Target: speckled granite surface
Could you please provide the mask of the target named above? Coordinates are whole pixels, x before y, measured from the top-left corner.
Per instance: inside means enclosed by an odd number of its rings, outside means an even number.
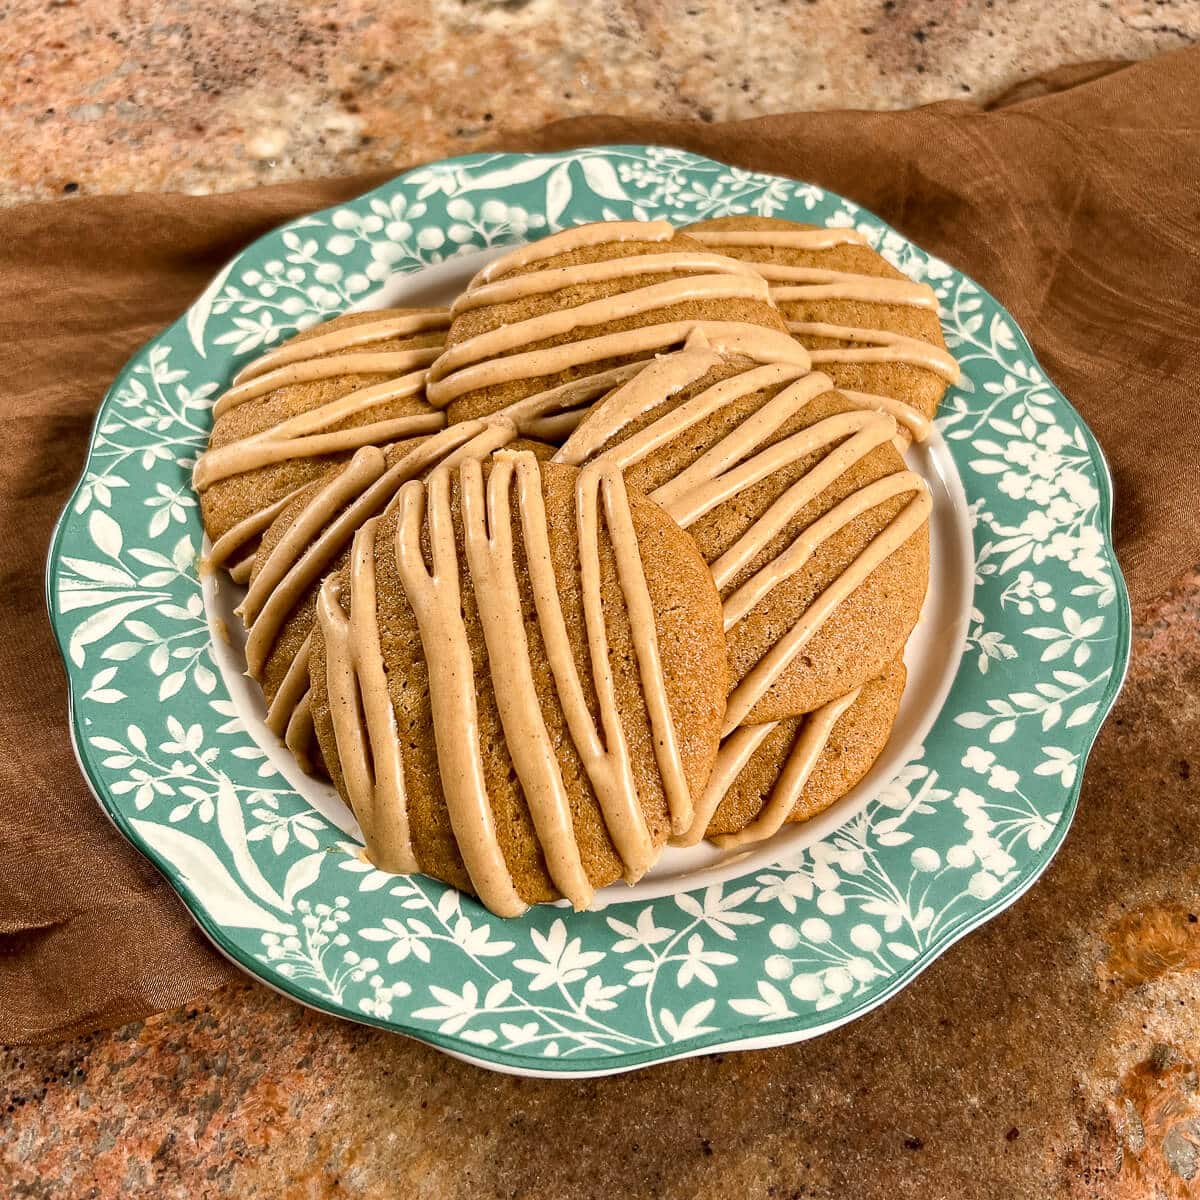
[[[1045,879],[1011,910],[955,948],[888,1006],[813,1043],[750,1054],[709,1056],[620,1078],[580,1082],[519,1080],[483,1073],[418,1045],[318,1016],[250,983],[138,1024],[45,1049],[0,1051],[0,1197],[134,1198],[267,1197],[770,1197],[812,1200],[1191,1197],[1200,1186],[1200,859],[1195,831],[1200,742],[1200,570],[1155,606],[1139,609],[1131,679],[1093,754],[1075,827]],[[493,130],[586,111],[642,111],[715,118],[821,105],[895,106],[957,94],[988,95],[1061,60],[1141,56],[1200,36],[1200,5],[1187,3],[881,0],[740,6],[708,0],[557,6],[542,0],[445,0],[417,6],[348,0],[339,6],[128,0],[1,1],[0,70],[0,201],[139,189],[213,190],[423,159],[485,146]]]
[[[275,0],[0,0],[0,201],[131,190],[225,190],[302,177],[371,170],[481,149],[497,131],[594,111],[714,120],[821,107],[902,107],[952,96],[988,98],[1018,79],[1066,62],[1141,57],[1200,39],[1200,5],[1194,0],[702,0],[398,0],[342,0],[334,5]]]

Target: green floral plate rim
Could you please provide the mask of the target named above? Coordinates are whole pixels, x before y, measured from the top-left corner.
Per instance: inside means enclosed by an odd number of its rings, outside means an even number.
[[[284,224],[238,254],[180,319],[136,353],[114,382],[99,410],[84,472],[56,529],[47,563],[47,604],[68,674],[71,732],[82,769],[102,807],[126,838],[162,871],[216,947],[253,976],[310,1007],[408,1035],[495,1070],[548,1075],[606,1074],[705,1051],[782,1044],[830,1030],[888,999],[955,941],[1015,901],[1043,871],[1070,827],[1086,756],[1123,680],[1130,647],[1130,607],[1111,541],[1112,483],[1097,441],[1042,371],[1011,316],[979,286],[853,203],[810,184],[730,167],[674,148],[608,145],[549,155],[477,154],[417,168],[352,201]],[[975,540],[975,590],[963,657],[948,698],[919,751],[869,803],[825,839],[738,880],[577,915],[551,905],[506,922],[432,879],[388,877],[359,859],[355,843],[291,787],[248,732],[214,663],[198,568],[202,534],[189,468],[208,437],[211,403],[247,355],[363,301],[399,275],[588,220],[666,218],[678,224],[736,212],[859,228],[892,263],[937,291],[946,340],[963,365],[963,383],[946,394],[937,421],[963,483]]]

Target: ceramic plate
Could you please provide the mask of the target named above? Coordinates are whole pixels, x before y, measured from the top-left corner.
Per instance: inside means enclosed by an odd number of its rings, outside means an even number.
[[[1100,450],[1076,412],[1046,378],[1012,319],[984,290],[850,202],[811,185],[730,167],[674,149],[624,145],[549,155],[476,155],[419,168],[344,206],[302,218],[266,236],[230,262],[183,317],[130,360],[101,405],[84,474],[57,529],[46,573],[50,616],[67,665],[76,753],[106,813],[172,883],[209,937],[237,964],[299,1002],[403,1033],[497,1070],[584,1076],[619,1071],[703,1051],[776,1044],[813,1036],[863,1013],[905,985],[952,942],[1012,902],[1044,869],[1069,827],[1086,754],[1119,688],[1129,653],[1129,607],[1110,541],[1111,483]],[[592,913],[545,905],[508,921],[427,877],[389,877],[361,860],[357,826],[334,792],[301,775],[263,727],[261,699],[241,675],[232,585],[198,570],[204,534],[188,477],[208,437],[212,403],[244,361],[301,328],[349,309],[446,301],[497,248],[588,220],[666,218],[678,224],[736,212],[860,229],[893,264],[936,289],[946,338],[965,373],[940,408],[937,437],[910,457],[934,488],[931,594],[907,653],[910,681],[890,746],[863,783],[824,815],[748,852],[671,851],[639,886],[606,889]]]

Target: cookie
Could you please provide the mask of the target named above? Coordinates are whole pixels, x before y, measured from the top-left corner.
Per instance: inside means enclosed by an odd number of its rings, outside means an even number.
[[[706,789],[697,802],[693,828],[673,842],[678,845],[694,845],[706,836],[725,849],[737,849],[772,837],[786,823],[807,821],[829,807],[862,779],[885,747],[898,711],[906,677],[904,665],[898,660],[881,676],[808,715],[760,725],[742,727],[723,742]]]
[[[569,429],[570,417],[562,418],[621,381],[630,364],[681,344],[696,323],[746,322],[783,334],[787,330],[769,298],[769,288],[752,266],[714,252],[675,231],[668,222],[599,222],[573,228],[512,250],[480,270],[454,305],[445,351],[430,368],[427,395],[433,405],[445,409],[451,422],[505,411],[529,437],[547,438]],[[587,382],[599,373],[605,380]]]
[[[214,422],[208,449],[197,460],[193,474],[206,531],[213,543],[210,565],[242,563],[241,578],[248,572],[250,552],[261,533],[295,493],[364,446],[386,444],[443,428],[446,418],[424,400],[425,373],[441,349],[450,318],[444,309],[396,309],[347,314],[302,332],[247,365],[213,407]]]
[[[670,833],[685,833],[716,753],[726,687],[725,657],[718,596],[693,541],[656,506],[626,487],[618,471],[606,463],[576,469],[540,462],[532,453],[499,453],[404,484],[396,505],[358,531],[349,566],[324,582],[310,659],[314,725],[333,781],[359,818],[371,863],[387,871],[425,873],[474,894],[498,915],[515,915],[529,904],[564,896],[577,908],[587,907],[595,889],[621,878],[633,883],[655,862]]]
[[[592,408],[554,460],[574,464],[607,461],[620,468],[631,486],[645,493],[691,534],[711,569],[722,600],[732,685],[722,735],[744,724],[759,724],[813,711],[880,675],[900,653],[921,609],[927,585],[929,489],[920,476],[907,470],[895,443],[897,424],[889,414],[858,406],[833,387],[828,375],[807,371],[803,361],[762,363],[743,351],[712,345],[704,333],[695,333],[682,351],[660,357]]]
[[[686,227],[686,234],[709,248],[753,264],[771,286],[771,294],[793,335],[810,350],[815,368],[827,372],[839,388],[892,413],[909,436],[920,442],[930,435],[930,421],[947,386],[959,380],[959,366],[944,344],[936,295],[927,284],[911,280],[872,249],[856,229],[815,227],[773,218],[747,216],[712,219]]]
[[[315,621],[316,599],[323,577],[345,565],[354,533],[367,520],[383,511],[405,481],[422,477],[438,465],[486,455],[511,443],[533,448],[534,442],[514,443],[515,429],[504,417],[488,421],[465,422],[433,434],[384,447],[363,447],[346,463],[296,493],[267,529],[255,554],[247,594],[237,610],[248,628],[245,649],[248,674],[260,683],[268,704],[266,723],[290,747],[304,769],[313,770],[307,667],[310,632]],[[549,446],[537,449],[544,457],[553,452]]]

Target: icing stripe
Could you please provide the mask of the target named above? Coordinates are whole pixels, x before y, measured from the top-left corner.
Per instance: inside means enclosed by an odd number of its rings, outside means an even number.
[[[327,579],[318,596],[318,617],[326,645],[326,683],[339,760],[348,797],[372,852],[372,862],[383,870],[408,874],[420,869],[411,847],[402,761],[395,715],[388,690],[377,621],[374,559],[377,518],[365,523],[355,535],[351,558],[350,617],[343,612],[335,578]]]
[[[311,694],[306,692],[292,713],[283,736],[285,746],[293,755],[302,771],[312,775],[317,767],[312,756],[312,751],[315,745],[315,729],[311,706]]]
[[[762,276],[752,265],[720,255],[693,252],[625,256],[598,262],[550,269],[507,277],[478,287],[473,287],[461,294],[450,308],[453,316],[482,307],[549,293],[573,286],[651,275],[677,275],[713,273],[751,277]]]
[[[434,412],[420,413],[328,432],[293,437],[288,427],[301,428],[319,422],[324,426],[335,424],[356,413],[390,400],[419,394],[423,381],[418,377],[409,377],[351,394],[339,401],[312,411],[279,426],[217,448],[205,451],[197,460],[193,473],[193,487],[201,493],[220,480],[283,461],[324,455],[397,440],[439,430],[445,425],[444,415]],[[388,394],[368,396],[369,391]]]
[[[947,351],[926,341],[888,331],[835,325],[826,323],[787,321],[788,329],[794,334],[856,343],[851,347],[825,348],[809,348],[812,363],[897,362],[922,367],[939,375],[949,383],[956,383],[960,377],[960,370],[956,359]]]
[[[814,465],[776,497],[710,565],[718,589],[723,591],[783,532],[791,521],[869,454],[896,437],[896,422],[890,414],[865,407],[828,416],[772,443],[780,430],[814,398],[834,390],[828,377],[817,373],[799,375],[782,365],[745,369],[668,409],[623,442],[621,432],[669,399],[673,394],[702,378],[719,358],[694,341],[681,353],[658,360],[605,399],[558,453],[558,460],[612,464],[614,468],[628,469],[729,405],[772,386],[777,392],[649,496],[685,528],[778,471],[830,446]],[[897,471],[852,492],[800,532],[789,545],[726,596],[722,607],[727,635],[774,588],[803,568],[822,543],[875,506],[912,492],[914,497],[803,613],[790,630],[773,645],[731,693],[723,735],[728,736],[748,715],[825,621],[876,568],[924,524],[932,505],[927,485],[915,472]]]
[[[556,422],[570,422],[570,429],[574,428],[588,411],[593,401],[614,387],[634,376],[653,360],[646,358],[584,377],[532,395],[499,410],[498,414],[511,419],[520,433],[531,437],[546,436],[538,430],[561,428]]]
[[[891,439],[895,429],[892,419],[875,414],[848,413],[831,417],[768,446],[743,463],[708,480],[678,500],[670,510],[685,529],[714,508],[795,461],[846,437],[846,441],[823,458],[819,465],[795,483],[756,522],[750,531],[714,564],[714,578],[719,563],[722,577],[719,587],[788,523],[802,508],[873,448]],[[725,565],[727,556],[731,564],[727,573]]]
[[[908,431],[913,441],[920,443],[927,441],[933,430],[933,424],[931,420],[912,406],[893,397],[841,388],[839,393],[852,403],[860,407],[887,413]],[[903,452],[904,447],[897,447]]]
[[[551,880],[577,908],[589,904],[593,895],[574,828],[570,800],[553,740],[545,723],[534,677],[514,547],[518,519],[537,625],[563,718],[628,881],[637,880],[659,854],[643,815],[616,693],[602,589],[601,526],[607,528],[657,764],[674,833],[682,833],[692,825],[693,808],[669,705],[653,612],[628,499],[619,470],[601,461],[579,472],[574,493],[583,625],[600,728],[591,712],[566,626],[551,551],[540,464],[529,451],[496,456],[485,485],[482,463],[474,458],[436,468],[425,483],[408,481],[399,492],[397,526],[392,548],[404,593],[417,624],[428,680],[434,739],[447,814],[472,886],[485,904],[500,915],[514,915],[524,908],[504,857],[487,791],[481,752],[476,684],[463,608],[463,589],[469,586],[478,608],[492,685],[510,758],[529,810]],[[399,747],[379,649],[373,574],[374,519],[356,535],[350,586],[350,617],[345,616],[332,575],[321,588],[317,615],[326,639],[327,691],[346,791],[364,829],[372,862],[380,864],[381,824],[404,805],[402,773],[395,767],[384,777],[381,755]],[[451,505],[453,469],[459,474],[466,579],[461,575]],[[433,569],[427,567],[421,545],[426,533]]]
[[[651,495],[685,528],[738,492],[793,461],[862,426],[864,419],[849,413],[801,431],[747,459],[747,455],[767,439],[814,398],[832,389],[825,375],[806,375],[782,390],[670,481]],[[730,400],[746,393],[730,388]],[[729,382],[745,379],[744,375]]]
[[[929,285],[908,279],[759,260],[751,254],[739,260],[752,264],[771,285],[771,299],[786,308],[787,304],[839,300],[918,307],[937,314],[937,296]],[[813,364],[835,364],[900,362],[932,371],[951,384],[961,378],[957,361],[940,345],[887,330],[788,320],[788,329],[802,341],[810,337],[855,343],[845,348],[811,348]],[[686,230],[686,235],[718,249],[821,251],[849,244],[869,245],[867,238],[857,232],[840,229],[802,229],[772,228],[756,230]],[[927,416],[897,398],[876,398],[865,406],[887,410],[909,430],[914,440],[924,441],[932,430]]]
[[[710,350],[686,349],[656,360],[611,394],[559,451],[555,456],[555,461],[578,466],[599,452],[615,433],[667,398],[695,382],[721,361],[720,356]],[[622,470],[634,459],[626,453],[627,442],[611,453]]]
[[[912,472],[896,472],[852,493],[801,533],[785,552],[757,572],[737,588],[725,601],[724,614],[727,631],[760,602],[771,589],[801,568],[820,544],[850,522],[877,505],[911,490],[926,500],[925,509],[928,513],[928,489],[921,477]],[[713,564],[714,577],[719,569],[725,583],[753,557],[753,546],[744,549],[739,542]],[[840,580],[829,586],[835,589]]]
[[[396,563],[409,605],[416,619],[427,664],[433,730],[444,798],[451,827],[474,890],[484,904],[499,916],[517,916],[527,908],[515,888],[498,839],[483,768],[473,665],[463,616],[456,544],[450,506],[450,478],[447,469],[435,470],[425,486],[411,481],[401,490],[399,520],[395,541]],[[432,571],[426,568],[421,547],[421,535],[427,512]]]
[[[557,695],[573,742],[594,791],[611,840],[623,864],[625,879],[632,884],[655,862],[656,852],[638,800],[623,729],[616,715],[602,606],[599,601],[599,562],[594,493],[591,505],[585,508],[577,486],[576,512],[585,624],[594,688],[599,703],[603,739],[595,727],[575,665],[575,657],[566,627],[551,557],[548,526],[541,489],[540,471],[518,465],[519,509],[530,581],[542,639],[555,682]]]
[[[439,356],[439,347],[425,347],[401,351],[348,353],[291,362],[284,366],[251,377],[227,390],[213,405],[213,417],[217,418],[236,407],[282,387],[357,374],[377,374],[400,375],[428,366]]]
[[[283,735],[295,709],[309,689],[309,666],[311,647],[311,629],[289,666],[272,702],[268,708],[265,723],[278,737]]]
[[[445,309],[425,312],[414,312],[346,326],[330,332],[303,339],[294,339],[247,364],[233,379],[236,386],[282,366],[310,359],[337,351],[436,330],[443,331],[450,326],[450,314]]]
[[[916,307],[936,312],[938,308],[937,296],[930,286],[910,280],[857,273],[810,268],[776,266],[772,264],[758,264],[759,273],[772,284],[771,296],[777,303],[803,301],[842,300]]]
[[[318,539],[328,511],[338,511],[384,473],[386,464],[383,452],[378,447],[367,447],[358,451],[345,470],[336,473],[315,495],[299,514],[256,572],[238,612],[250,629],[246,649],[247,666],[252,677],[259,677],[271,646],[284,619],[320,568],[327,563],[341,543],[330,546]],[[302,556],[317,563],[311,577],[306,578],[291,569]]]
[[[545,860],[547,871],[559,891],[579,910],[589,906],[593,892],[582,863],[574,831],[571,810],[555,749],[546,727],[538,697],[521,608],[521,596],[516,574],[510,494],[514,471],[512,456],[495,461],[488,481],[485,500],[482,467],[477,460],[461,468],[461,500],[465,550],[487,650],[490,674],[508,751],[519,780]]]
[[[223,566],[238,550],[264,531],[302,488],[297,488],[273,503],[238,522],[212,544],[205,561],[212,568]]]
[[[721,849],[732,850],[767,839],[777,833],[792,812],[829,740],[836,723],[858,698],[861,687],[819,708],[807,716],[783,768],[758,816],[737,833],[715,836],[713,840]]]
[[[514,439],[516,429],[505,419],[495,417],[456,424],[418,443],[388,469],[383,451],[374,447],[361,449],[349,465],[313,492],[288,529],[259,565],[239,612],[249,626],[246,653],[249,675],[260,680],[282,627],[312,585],[351,542],[356,530],[368,519],[381,513],[402,483],[440,464],[453,465],[470,457],[484,457]],[[275,730],[290,718],[290,707],[279,707],[272,725],[271,714],[281,702],[277,694],[267,721]],[[294,682],[287,694],[297,701],[301,693]]]
[[[658,242],[671,240],[675,234],[675,228],[667,221],[628,221],[624,222],[598,222],[575,227],[517,247],[488,264],[476,275],[468,286],[468,291],[508,273],[559,254],[589,246],[611,242],[632,241]]]
[[[232,580],[236,583],[244,585],[249,581],[253,569],[254,555],[250,554],[246,558],[229,568],[228,572]]]
[[[584,468],[577,484],[577,498],[590,492],[590,476],[594,474],[603,496],[605,519],[617,566],[617,573],[629,620],[640,679],[654,744],[654,753],[661,777],[674,832],[682,832],[691,822],[693,810],[669,705],[658,645],[654,615],[622,474],[612,463],[598,462]],[[599,605],[598,587],[594,597]]]
[[[864,549],[847,569],[815,599],[796,623],[774,645],[730,693],[723,736],[747,720],[753,708],[832,613],[868,576],[926,522],[932,506],[929,491],[922,478],[912,473],[904,472],[889,476],[852,495],[803,532],[789,550],[750,579],[725,602],[726,630],[750,609],[753,596],[762,595],[801,567],[818,544],[855,516],[885,498],[912,489],[917,495]]]
[[[384,444],[444,427],[445,417],[429,409],[423,398],[426,370],[440,352],[440,345],[384,351],[369,349],[387,341],[443,331],[451,320],[446,309],[380,314],[377,319],[334,328],[310,337],[294,339],[258,357],[239,372],[232,387],[212,407],[215,419],[246,402],[265,399],[277,390],[298,383],[340,380],[365,373],[396,376],[364,387],[354,387],[346,394],[309,410],[277,419],[273,425],[219,446],[210,445],[198,458],[193,469],[193,486],[200,494],[222,480],[279,463],[356,451],[364,446]],[[309,479],[285,496],[267,499],[263,507],[236,521],[215,543],[207,560],[211,566],[226,564],[268,526]],[[362,421],[374,408],[412,398],[413,415]],[[234,501],[242,509],[254,503],[252,494]],[[238,581],[245,579],[248,559],[236,567]],[[286,477],[276,476],[271,486],[288,483]],[[264,419],[272,409],[268,406],[256,420]]]
[[[672,846],[694,846],[702,840],[720,803],[760,745],[777,726],[778,721],[756,725],[740,727],[722,741],[706,787],[696,804],[693,822],[690,828],[682,834],[672,838]]]
[[[700,301],[748,299],[769,302],[769,287],[752,264],[714,253],[686,249],[611,255],[594,261],[546,267],[538,266],[559,254],[631,241],[666,244],[675,236],[671,224],[660,222],[600,222],[570,229],[512,251],[478,273],[453,308],[457,315],[530,297],[546,297],[565,289],[628,283],[618,291],[505,324],[450,345],[429,371],[428,397],[436,407],[445,407],[466,393],[505,383],[534,379],[597,363],[608,357],[645,357],[683,340],[692,325],[653,319],[654,310]],[[596,334],[594,329],[617,322],[635,323],[635,328],[612,334]],[[573,339],[557,346],[545,343]]]
[[[769,229],[765,230],[703,230],[688,228],[684,232],[690,238],[709,246],[750,247],[779,247],[806,250],[822,250],[844,245],[869,245],[867,237],[853,228],[822,228],[806,230]]]
[[[709,299],[769,299],[769,286],[760,277],[747,275],[709,274],[676,278],[563,309],[558,309],[479,334],[446,349],[429,370],[427,389],[430,402],[439,408],[446,402],[441,381],[464,368],[502,356],[522,346],[572,333],[581,329],[639,316],[666,307]]]
[[[775,331],[738,322],[682,320],[661,324],[653,324],[538,350],[523,352],[469,366],[430,386],[427,392],[430,402],[442,407],[462,395],[481,388],[518,380],[537,378],[614,357],[643,356],[663,351],[681,344],[696,331],[703,331],[714,344],[733,352],[747,352],[762,361],[788,361],[809,364],[808,353],[800,344]]]

